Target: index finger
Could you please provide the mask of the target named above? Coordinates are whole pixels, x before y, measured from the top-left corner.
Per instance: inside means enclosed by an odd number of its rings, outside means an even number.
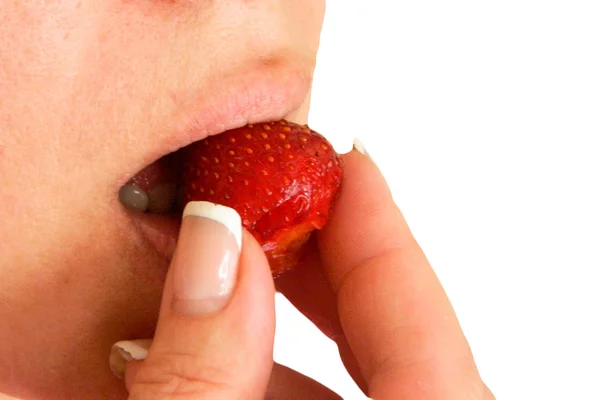
[[[369,388],[369,395],[374,398],[433,399],[472,398],[482,398],[487,391],[480,379],[469,347],[446,294],[398,208],[380,171],[367,155],[352,151],[344,156],[345,176],[340,196],[329,223],[319,236],[319,246],[325,271],[337,296],[339,317],[349,343],[358,361]]]

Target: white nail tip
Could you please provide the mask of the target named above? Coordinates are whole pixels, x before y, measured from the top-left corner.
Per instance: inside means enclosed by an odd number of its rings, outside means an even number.
[[[109,358],[109,364],[111,369],[115,376],[122,378],[124,377],[126,363],[130,361],[141,361],[147,358],[149,348],[152,342],[152,339],[139,339],[141,340],[123,341],[117,342],[112,346]]]
[[[210,219],[218,222],[224,225],[234,236],[239,249],[241,252],[242,244],[242,227],[240,215],[232,208],[210,202],[202,201],[187,202],[187,204],[183,212],[183,217],[190,216],[196,216]]]
[[[353,144],[353,148],[357,151],[364,155],[368,155],[367,154],[366,150],[362,142],[357,138],[355,138]]]

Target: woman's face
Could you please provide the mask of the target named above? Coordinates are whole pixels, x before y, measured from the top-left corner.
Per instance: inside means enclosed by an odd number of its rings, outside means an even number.
[[[310,87],[324,10],[324,0],[0,0],[0,291],[0,392],[28,398],[120,398],[124,393],[120,382],[111,376],[106,359],[113,341],[152,336],[165,273],[176,232],[169,232],[168,223],[150,215],[147,221],[126,210],[118,199],[119,189],[136,173],[159,158],[208,135],[251,122],[285,118],[306,123]]]

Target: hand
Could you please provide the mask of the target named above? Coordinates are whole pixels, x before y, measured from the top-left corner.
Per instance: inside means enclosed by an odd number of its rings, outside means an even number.
[[[336,342],[346,369],[365,393],[375,399],[442,400],[459,399],[494,399],[493,395],[481,380],[468,345],[446,294],[393,199],[384,178],[369,157],[354,151],[344,156],[345,176],[341,194],[329,224],[317,236],[317,248],[313,255],[313,262],[286,274],[276,281],[278,289],[325,333]]]
[[[480,378],[468,345],[445,293],[393,200],[382,175],[367,155],[353,151],[344,156],[345,177],[341,193],[329,224],[312,242],[313,247],[306,265],[285,274],[276,281],[278,289],[338,345],[342,359],[349,373],[366,394],[375,399],[494,399]],[[333,399],[339,397],[318,383],[282,366],[273,365],[272,357],[275,326],[274,305],[275,290],[264,254],[251,235],[241,232],[239,220],[228,218],[230,231],[224,225],[207,218],[223,217],[222,213],[199,212],[205,217],[191,216],[184,218],[177,250],[167,277],[155,339],[147,352],[150,341],[126,342],[115,345],[111,363],[116,373],[125,373],[125,383],[131,399],[196,398],[224,399],[303,398]],[[240,254],[236,237],[243,237]]]

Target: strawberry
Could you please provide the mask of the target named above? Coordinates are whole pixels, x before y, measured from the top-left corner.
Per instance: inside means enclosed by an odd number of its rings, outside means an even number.
[[[209,201],[234,208],[240,215],[244,226],[260,243],[268,258],[272,272],[275,277],[294,267],[300,262],[303,247],[314,229],[320,229],[325,225],[342,180],[342,167],[340,157],[325,138],[307,127],[283,121],[249,125],[207,138],[184,149],[183,178],[183,201]]]

